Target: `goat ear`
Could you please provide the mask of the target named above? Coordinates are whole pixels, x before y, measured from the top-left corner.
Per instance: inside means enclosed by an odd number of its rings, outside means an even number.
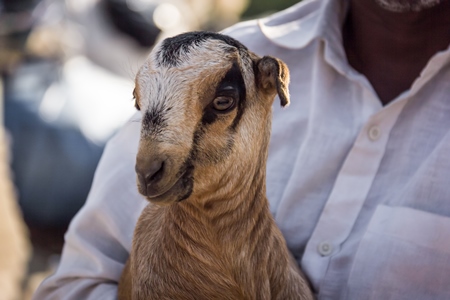
[[[279,97],[282,107],[289,105],[290,99],[288,87],[290,78],[288,68],[284,62],[276,58],[269,56],[263,56],[257,63],[257,81],[260,88],[270,94],[277,93]]]

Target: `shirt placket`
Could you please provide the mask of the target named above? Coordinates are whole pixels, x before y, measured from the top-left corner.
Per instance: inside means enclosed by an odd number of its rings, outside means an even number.
[[[306,247],[302,260],[302,267],[309,276],[312,284],[316,291],[320,291],[321,282],[328,270],[331,257],[339,251],[342,244],[349,236],[352,228],[364,203],[385,151],[390,132],[407,101],[398,99],[369,118],[360,131],[339,172],[332,190],[314,231]]]

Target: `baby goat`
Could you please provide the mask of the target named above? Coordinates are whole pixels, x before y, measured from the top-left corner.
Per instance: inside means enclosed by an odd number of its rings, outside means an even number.
[[[193,32],[179,35],[165,40],[153,50],[147,61],[137,74],[135,91],[136,105],[142,112],[141,136],[136,162],[138,189],[151,203],[145,208],[136,225],[131,253],[119,284],[119,299],[190,299],[194,300],[229,299],[313,299],[309,288],[292,261],[284,240],[270,213],[266,196],[266,163],[271,124],[271,106],[277,93],[283,107],[289,103],[288,83],[290,74],[284,63],[273,57],[260,58],[234,39],[224,35],[207,32]]]

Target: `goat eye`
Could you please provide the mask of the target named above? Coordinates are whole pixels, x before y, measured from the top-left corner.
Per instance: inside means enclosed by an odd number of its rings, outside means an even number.
[[[213,108],[218,111],[224,111],[228,109],[233,106],[234,102],[234,98],[230,97],[221,96],[216,98],[213,101]]]

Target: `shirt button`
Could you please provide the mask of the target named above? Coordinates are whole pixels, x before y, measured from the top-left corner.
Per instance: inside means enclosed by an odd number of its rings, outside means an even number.
[[[374,141],[378,140],[381,134],[379,127],[375,126],[371,126],[368,131],[368,135],[370,140]]]
[[[321,242],[318,247],[318,251],[320,255],[324,256],[328,256],[332,253],[333,249],[332,245],[328,242]]]

